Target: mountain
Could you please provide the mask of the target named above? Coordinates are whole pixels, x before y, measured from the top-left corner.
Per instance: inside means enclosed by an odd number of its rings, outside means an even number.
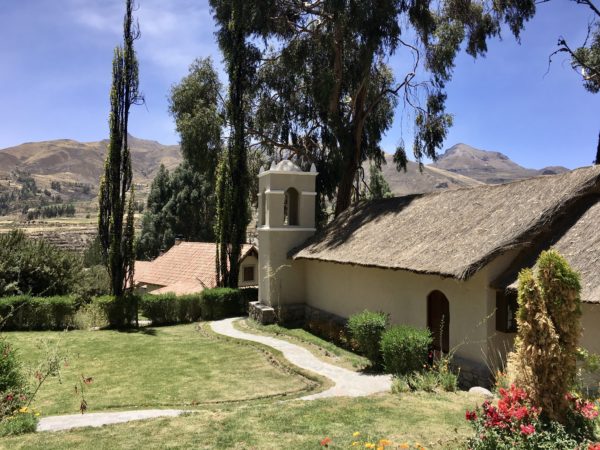
[[[398,172],[393,161],[392,155],[386,154],[386,164],[381,166],[384,177],[390,186],[391,190],[395,196],[400,196],[418,193],[432,192],[439,190],[476,186],[484,183],[474,179],[455,173],[431,166],[423,165],[423,170],[419,172],[419,164],[408,160],[406,172],[402,171]],[[365,173],[369,177],[368,163],[366,163]]]
[[[480,150],[465,144],[460,143],[451,147],[430,166],[469,177],[487,184],[499,184],[540,175],[558,174],[569,170],[562,167],[548,167],[540,170],[524,168],[511,160],[505,155],[499,152]]]
[[[108,140],[83,143],[68,139],[58,140],[21,144],[21,145],[0,150],[0,175],[7,176],[16,171],[31,173],[38,183],[43,179],[70,183],[82,183],[97,187],[103,170]],[[132,157],[132,164],[135,183],[149,184],[152,180],[161,163],[170,169],[175,167],[181,160],[179,145],[162,145],[154,141],[140,139],[130,136],[129,141]]]

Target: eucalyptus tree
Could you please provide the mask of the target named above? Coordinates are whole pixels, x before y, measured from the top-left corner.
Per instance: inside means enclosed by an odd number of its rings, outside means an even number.
[[[413,153],[419,162],[425,157],[436,158],[436,152],[441,146],[453,119],[445,110],[445,86],[451,77],[455,58],[463,43],[468,53],[474,57],[487,53],[487,38],[499,35],[504,22],[517,38],[524,24],[535,13],[535,0],[469,1],[457,0],[323,0],[278,0],[275,4],[271,22],[265,22],[270,40],[258,74],[259,85],[252,134],[271,153],[279,152],[297,158],[301,164],[315,162],[319,171],[318,188],[322,205],[325,197],[335,200],[335,215],[347,209],[359,192],[357,178],[361,172],[362,162],[371,158],[377,165],[383,161],[380,139],[392,124],[396,105],[401,100],[414,119]],[[401,143],[393,156],[398,170],[406,168],[406,147]],[[389,57],[397,52],[402,55],[402,70],[391,70]]]
[[[134,235],[134,195],[132,187],[132,179],[131,156],[128,144],[128,118],[131,105],[144,101],[138,90],[138,65],[133,43],[139,36],[139,27],[132,22],[133,0],[127,0],[123,27],[124,39],[123,47],[117,46],[114,52],[112,75],[112,84],[110,96],[110,114],[109,118],[110,136],[105,163],[105,171],[100,183],[99,202],[99,220],[98,229],[103,258],[109,272],[111,281],[111,294],[121,298],[128,288],[132,287],[135,255],[133,251]],[[123,219],[127,208],[127,218]]]

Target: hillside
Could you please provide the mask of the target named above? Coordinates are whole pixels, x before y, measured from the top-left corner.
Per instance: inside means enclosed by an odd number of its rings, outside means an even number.
[[[66,139],[31,143],[25,143],[21,145],[0,150],[0,176],[6,177],[16,171],[32,174],[38,183],[42,180],[42,187],[44,179],[68,183],[81,183],[88,184],[94,187],[98,185],[103,169],[108,140],[84,143]],[[152,180],[156,171],[162,162],[168,168],[174,168],[181,160],[179,146],[175,145],[166,146],[154,141],[139,139],[131,136],[129,140],[132,156],[132,165],[134,173],[134,182],[148,185]]]
[[[480,150],[465,144],[460,143],[451,147],[443,154],[439,157],[437,161],[430,166],[474,179],[487,184],[499,184],[540,175],[558,174],[569,170],[562,167],[548,167],[540,170],[524,168],[511,160],[505,155],[499,152]]]

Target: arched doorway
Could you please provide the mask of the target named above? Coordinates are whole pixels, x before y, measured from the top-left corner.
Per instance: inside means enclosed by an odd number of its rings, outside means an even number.
[[[433,346],[435,350],[440,350],[445,353],[449,353],[449,332],[450,322],[449,303],[447,298],[441,291],[435,290],[430,293],[427,298],[427,325],[432,333],[433,339]]]
[[[284,206],[284,225],[294,226],[298,226],[298,217],[299,195],[297,190],[290,187],[285,191]]]

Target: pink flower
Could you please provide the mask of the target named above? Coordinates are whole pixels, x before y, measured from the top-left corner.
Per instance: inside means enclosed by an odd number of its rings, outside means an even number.
[[[534,425],[522,425],[524,424],[520,425],[520,429],[522,434],[527,436],[532,434],[535,433],[535,429]]]

